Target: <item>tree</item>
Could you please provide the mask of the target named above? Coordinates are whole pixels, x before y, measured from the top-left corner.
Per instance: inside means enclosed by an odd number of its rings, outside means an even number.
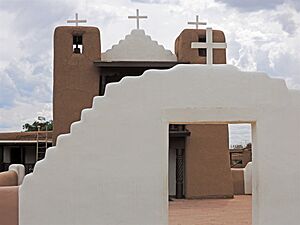
[[[49,121],[42,122],[36,121],[31,124],[27,123],[23,125],[23,128],[25,132],[33,131],[37,131],[38,130],[38,126],[40,126],[40,130],[42,131],[46,131],[46,127],[48,131],[54,130],[53,129],[53,120],[49,120]]]

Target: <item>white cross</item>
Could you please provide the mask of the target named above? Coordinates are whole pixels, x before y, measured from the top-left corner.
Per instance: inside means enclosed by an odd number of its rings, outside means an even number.
[[[199,22],[199,17],[200,16],[196,15],[196,22],[188,22],[189,25],[196,25],[196,29],[198,29],[198,26],[201,25],[205,25],[208,23],[204,22]]]
[[[200,42],[192,42],[191,44],[191,48],[196,49],[203,48],[207,49],[206,63],[211,65],[212,63],[213,65],[213,49],[225,49],[227,48],[227,44],[225,43],[214,43],[213,41],[212,32],[212,28],[207,28],[206,31],[206,43]]]
[[[139,9],[136,9],[136,16],[128,16],[128,19],[136,19],[137,21],[137,28],[138,30],[140,26],[139,25],[139,20],[142,19],[146,19],[149,17],[145,16],[140,16],[139,13]]]
[[[78,13],[76,13],[75,16],[75,20],[67,20],[67,23],[75,23],[76,25],[77,27],[79,23],[85,23],[88,21],[86,20],[79,20],[78,17]]]

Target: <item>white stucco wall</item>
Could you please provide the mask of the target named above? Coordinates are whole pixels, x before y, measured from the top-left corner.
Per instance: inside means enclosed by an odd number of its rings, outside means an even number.
[[[117,83],[108,85],[105,96],[94,98],[93,108],[82,111],[81,121],[71,125],[71,134],[58,136],[57,146],[47,150],[46,158],[38,163],[32,175],[26,176],[20,190],[20,225],[80,225],[84,224],[95,225],[167,225],[168,218],[168,123],[174,123],[253,122],[253,225],[298,225],[300,220],[299,208],[300,204],[300,165],[298,161],[300,157],[300,116],[300,91],[289,91],[283,81],[272,79],[261,73],[242,72],[230,65],[181,65],[168,70],[149,70],[140,77],[128,77]]]
[[[17,173],[18,179],[18,185],[21,185],[23,181],[25,174],[25,166],[22,164],[11,164],[9,167],[9,171],[15,171]]]
[[[153,41],[150,36],[146,35],[144,30],[138,29],[140,30],[132,30],[130,35],[127,35],[124,40],[120,40],[120,41],[117,45],[113,45],[112,48],[101,54],[101,61],[177,61],[177,57],[170,50],[166,50],[162,45],[159,45],[157,41]]]
[[[244,186],[245,194],[252,194],[252,162],[249,162],[244,169]]]

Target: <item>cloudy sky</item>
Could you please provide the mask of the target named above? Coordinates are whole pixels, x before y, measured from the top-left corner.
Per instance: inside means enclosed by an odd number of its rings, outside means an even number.
[[[66,20],[74,17],[75,12],[78,12],[80,17],[88,20],[88,25],[97,26],[101,31],[102,51],[106,50],[121,39],[135,27],[135,22],[127,19],[127,15],[134,15],[136,7],[140,9],[140,13],[149,17],[141,22],[141,27],[155,40],[170,50],[174,51],[174,41],[183,29],[189,27],[186,21],[193,21],[197,15],[215,29],[222,29],[225,33],[228,45],[227,55],[229,64],[235,65],[243,70],[252,71],[263,71],[274,77],[285,79],[289,88],[300,89],[300,74],[297,70],[300,64],[300,0],[294,0],[140,0],[0,0],[0,93],[0,131],[17,131],[22,129],[22,124],[34,121],[40,114],[52,120],[52,43],[53,31],[56,26],[66,25]],[[232,128],[232,135],[238,136],[237,140],[245,142],[249,139],[249,128]]]

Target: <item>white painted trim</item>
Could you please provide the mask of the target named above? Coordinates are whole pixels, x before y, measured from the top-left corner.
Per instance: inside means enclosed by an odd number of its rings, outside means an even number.
[[[251,195],[252,193],[252,162],[249,162],[244,169],[244,182],[245,194],[247,194]]]
[[[170,50],[166,50],[162,45],[159,45],[157,41],[153,41],[150,36],[146,35],[144,30],[139,29],[131,30],[131,34],[126,36],[124,40],[119,40],[119,44],[111,46],[113,47],[102,54],[101,60],[110,62],[115,61],[177,61],[177,57]]]
[[[21,185],[25,176],[25,169],[24,165],[20,164],[11,164],[9,167],[9,171],[15,171],[17,173],[18,179],[18,185]]]

